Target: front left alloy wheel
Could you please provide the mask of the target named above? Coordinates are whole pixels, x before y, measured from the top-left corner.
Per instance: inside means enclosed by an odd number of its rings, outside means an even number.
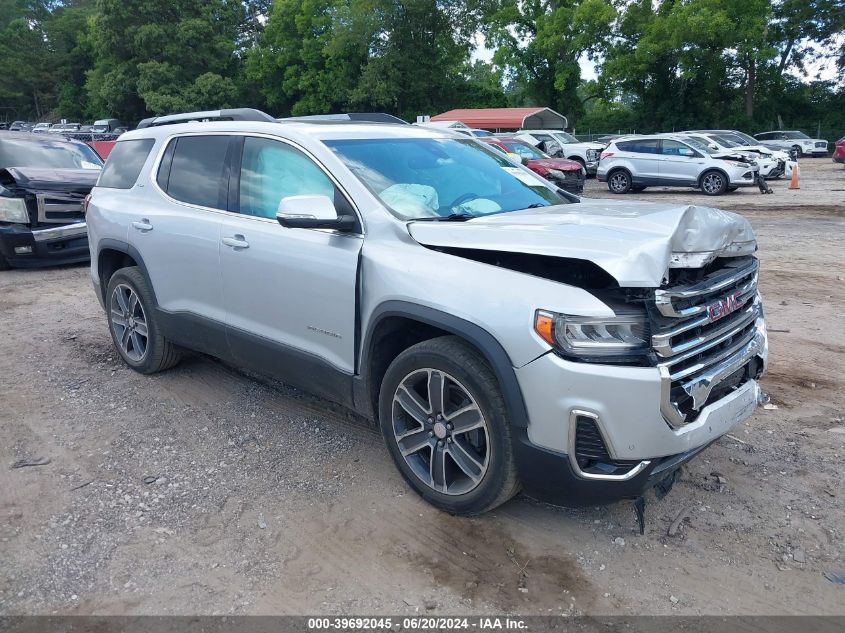
[[[701,188],[704,194],[711,196],[721,195],[728,189],[728,181],[726,177],[721,171],[712,170],[705,173],[702,177],[700,183]]]
[[[395,463],[409,484],[430,503],[454,514],[477,514],[493,508],[512,497],[519,488],[510,442],[510,430],[507,411],[496,379],[486,362],[475,350],[458,338],[449,336],[422,342],[401,353],[389,367],[382,382],[379,406],[379,420],[382,432]]]

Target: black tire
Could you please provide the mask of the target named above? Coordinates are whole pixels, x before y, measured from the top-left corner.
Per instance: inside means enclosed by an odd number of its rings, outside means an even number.
[[[489,511],[510,499],[519,491],[520,485],[512,452],[509,416],[498,382],[491,368],[477,351],[457,336],[445,336],[419,343],[402,352],[389,366],[381,384],[379,399],[379,424],[391,457],[408,484],[429,503],[452,514],[473,515]],[[455,398],[454,394],[470,396],[475,410],[480,411],[483,430],[469,431],[484,439],[486,471],[477,474],[478,481],[467,482],[473,487],[462,492],[460,486],[449,492],[447,468],[451,462],[456,487],[463,473],[449,451],[458,448],[476,448],[466,442],[470,435],[453,431],[445,438],[440,434],[446,421],[458,419],[454,411],[448,412],[449,404],[442,406],[445,422],[431,424],[420,422],[408,415],[396,398],[401,386],[406,386],[418,375],[425,377],[427,369],[435,371],[428,374],[443,372],[448,380],[450,395],[444,396],[444,402]],[[407,459],[402,454],[397,436],[403,434],[420,436],[424,445]],[[435,488],[433,461],[436,450],[442,451],[443,469],[444,492]],[[428,421],[438,420],[436,407],[429,406]],[[419,471],[431,474],[431,481],[422,481]],[[409,420],[412,427],[410,433],[405,425]],[[478,452],[473,456],[482,460]]]
[[[796,144],[791,148],[794,153],[796,158],[800,158],[803,156],[803,152],[801,146]]]
[[[179,362],[181,355],[180,350],[161,334],[154,310],[155,302],[147,281],[139,269],[135,266],[118,269],[109,280],[105,297],[106,312],[109,328],[115,347],[123,360],[134,370],[143,374],[151,374],[171,368]],[[120,297],[125,297],[129,290],[138,298],[136,306],[140,305],[140,311],[133,307],[131,318],[127,317],[127,321],[131,326],[122,326],[119,321],[122,317],[120,305]],[[141,341],[144,337],[136,327],[142,323],[146,325],[146,343],[141,351],[140,346],[133,345],[130,340]],[[131,328],[128,342],[131,349],[126,349],[119,339],[118,330],[122,333]]]
[[[610,172],[607,177],[607,182],[610,192],[616,194],[626,194],[632,189],[632,175],[625,169],[617,169]]]
[[[729,185],[727,176],[722,172],[718,170],[707,170],[700,178],[699,185],[703,193],[710,196],[717,196],[725,193]]]
[[[735,185],[732,185],[727,187],[727,191],[729,192],[733,192],[739,189],[739,186]]]
[[[631,191],[637,193],[641,192],[647,189],[647,186],[639,185],[635,186],[631,186]]]
[[[7,271],[11,269],[12,268],[6,259],[3,255],[0,255],[0,271]]]

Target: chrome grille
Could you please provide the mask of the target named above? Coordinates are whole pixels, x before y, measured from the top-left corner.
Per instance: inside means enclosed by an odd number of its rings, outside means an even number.
[[[668,423],[676,427],[692,421],[703,407],[754,377],[762,366],[753,360],[764,352],[765,337],[763,333],[762,308],[757,291],[758,261],[752,257],[729,260],[694,283],[678,284],[657,290],[652,315],[652,346],[657,357],[663,385],[662,412]]]
[[[58,194],[37,194],[36,198],[39,223],[58,224],[77,223],[85,220],[82,208],[84,196],[60,193]]]

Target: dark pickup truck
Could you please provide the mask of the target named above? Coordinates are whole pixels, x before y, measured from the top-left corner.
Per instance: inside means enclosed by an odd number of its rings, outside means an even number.
[[[0,131],[0,270],[16,267],[30,267],[81,262],[89,259],[88,239],[83,206],[84,200],[98,179],[103,162],[93,149],[84,143],[59,136],[36,135]]]

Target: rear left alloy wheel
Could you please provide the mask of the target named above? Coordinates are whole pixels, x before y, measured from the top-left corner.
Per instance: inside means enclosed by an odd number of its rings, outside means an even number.
[[[118,270],[110,279],[106,294],[106,308],[110,332],[116,349],[125,362],[133,369],[144,374],[150,374],[167,369],[175,365],[180,359],[180,351],[162,335],[153,309],[154,303],[151,292],[145,278],[137,267],[127,267]]]
[[[632,186],[632,182],[631,175],[626,170],[618,169],[618,170],[611,172],[607,181],[609,190],[615,194],[623,194],[628,193]]]
[[[421,496],[434,505],[453,514],[469,515],[485,512],[510,499],[519,487],[510,441],[510,426],[507,410],[496,379],[486,362],[475,350],[458,338],[449,336],[422,342],[401,353],[388,368],[382,384],[379,402],[379,423],[391,456],[405,479]]]

